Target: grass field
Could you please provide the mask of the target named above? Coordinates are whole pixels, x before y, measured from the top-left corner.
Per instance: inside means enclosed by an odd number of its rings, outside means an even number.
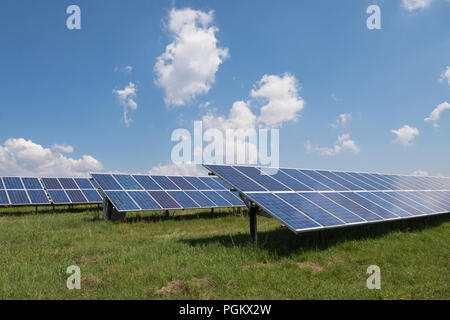
[[[274,219],[258,217],[258,243],[256,247],[249,241],[248,218],[244,215],[236,215],[228,210],[216,210],[214,216],[208,211],[179,212],[166,218],[162,214],[127,215],[127,222],[105,222],[96,218],[96,208],[76,208],[70,213],[59,207],[55,213],[44,208],[36,215],[33,208],[0,209],[0,299],[449,299],[450,223],[448,215],[411,220],[296,235],[284,228]],[[367,267],[374,264],[381,268],[381,290],[370,290],[366,288]],[[81,268],[81,290],[66,289],[67,267],[75,264]]]

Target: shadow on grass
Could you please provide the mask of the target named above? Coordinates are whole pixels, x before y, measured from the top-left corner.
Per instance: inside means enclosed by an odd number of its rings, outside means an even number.
[[[397,231],[406,232],[415,232],[440,225],[445,222],[450,221],[450,215],[448,213],[438,215],[398,221],[390,221],[379,223],[341,228],[315,231],[296,235],[288,229],[284,227],[274,230],[262,232],[258,232],[258,249],[267,250],[279,256],[288,256],[293,253],[304,252],[318,249],[323,250],[334,246],[344,241],[376,238],[380,238],[389,233]],[[251,245],[249,233],[242,234],[240,233],[236,235],[226,235],[184,240],[179,240],[192,246],[201,246],[216,243],[229,247],[243,247]]]
[[[242,208],[240,211],[236,210],[228,209],[215,209],[213,213],[209,210],[177,210],[171,211],[169,215],[166,215],[164,211],[159,211],[153,212],[149,215],[142,216],[139,214],[134,214],[134,216],[128,214],[123,222],[130,223],[135,223],[142,222],[151,223],[161,221],[189,221],[199,219],[213,219],[225,217],[230,216],[241,216],[247,213],[246,209]]]

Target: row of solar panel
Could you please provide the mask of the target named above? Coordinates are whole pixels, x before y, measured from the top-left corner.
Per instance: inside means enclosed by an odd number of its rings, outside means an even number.
[[[450,179],[444,178],[417,176],[406,176],[379,174],[314,170],[288,169],[271,169],[254,167],[240,166],[205,165],[205,167],[216,173],[226,181],[243,192],[272,191],[357,191],[414,190],[450,190]]]
[[[104,191],[108,198],[119,212],[140,211],[179,209],[208,208],[223,207],[239,207],[244,206],[243,201],[236,195],[232,192],[227,190],[209,191],[158,191],[110,191]]]
[[[47,205],[51,203],[56,204],[73,204],[96,203],[101,203],[103,199],[101,192],[95,185],[95,182],[85,178],[43,178],[41,179],[29,177],[0,177],[0,205]],[[48,194],[44,191],[44,185],[47,190]]]
[[[25,189],[30,190],[36,190],[43,189],[43,185],[47,189],[68,189],[66,190],[75,189],[95,189],[99,188],[95,184],[95,182],[87,178],[41,178],[41,182],[38,178],[30,177],[0,177],[0,189],[15,190],[20,190]]]
[[[227,190],[231,187],[217,177],[204,177],[182,176],[128,175],[124,174],[91,174],[94,179],[103,190],[116,191],[128,190],[140,191],[144,190],[149,191],[156,191],[160,190],[173,191],[177,190],[190,191],[223,190]]]
[[[376,192],[316,192],[282,193],[278,192],[272,193],[247,193],[246,195],[263,209],[277,218],[293,230],[298,232],[329,227],[335,227],[354,224],[406,218],[427,215],[450,212],[450,191],[401,191],[393,192],[380,191]]]

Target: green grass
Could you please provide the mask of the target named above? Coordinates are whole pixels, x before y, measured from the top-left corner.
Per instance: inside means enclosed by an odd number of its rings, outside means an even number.
[[[106,222],[96,219],[96,208],[76,208],[68,212],[59,207],[55,213],[42,207],[36,216],[33,208],[0,208],[0,299],[449,299],[450,223],[448,215],[425,218],[295,235],[273,219],[258,217],[258,247],[249,242],[248,217],[225,210],[217,210],[213,217],[209,211],[178,212],[166,219],[163,214],[148,213],[141,216],[129,214],[126,222]],[[381,290],[369,290],[366,286],[366,268],[373,263],[381,268]],[[80,266],[82,275],[81,290],[68,290],[66,268],[74,264]]]

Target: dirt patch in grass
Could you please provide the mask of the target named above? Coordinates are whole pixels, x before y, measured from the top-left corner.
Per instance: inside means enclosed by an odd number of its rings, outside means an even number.
[[[312,262],[302,262],[297,264],[299,268],[303,269],[307,269],[311,270],[312,274],[315,274],[324,271],[324,268],[321,266]]]
[[[104,257],[97,255],[93,255],[95,256],[83,256],[77,260],[77,263],[82,263],[89,262],[96,263],[104,259],[102,258]]]
[[[327,263],[328,266],[333,266],[337,264],[345,262],[340,258],[336,257],[334,257],[330,259]]]
[[[186,283],[184,281],[180,280],[174,280],[170,282],[169,282],[167,286],[161,288],[154,293],[158,296],[167,296],[175,294],[180,292],[186,289],[187,287]]]
[[[192,282],[193,286],[197,287],[214,286],[215,284],[214,280],[208,275],[206,275],[204,276],[199,278],[195,278],[195,277],[191,279],[191,284]]]
[[[101,278],[95,275],[89,273],[85,273],[81,278],[81,283],[85,282],[84,281],[93,283],[97,284],[101,282]]]

